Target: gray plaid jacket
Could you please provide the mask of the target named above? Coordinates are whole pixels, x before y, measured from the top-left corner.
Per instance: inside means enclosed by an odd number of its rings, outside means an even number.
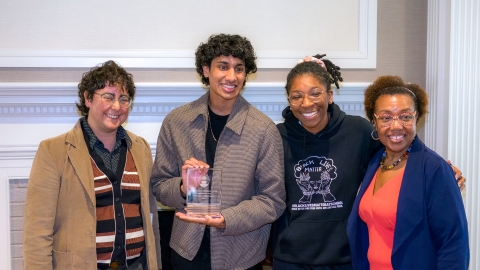
[[[221,212],[225,219],[226,229],[211,228],[211,261],[212,269],[244,269],[252,266],[264,259],[271,225],[285,210],[285,198],[283,148],[281,138],[275,124],[265,115],[246,101],[243,97],[239,95],[218,142],[214,164],[214,168],[222,170],[222,208]],[[184,161],[192,157],[202,161],[206,161],[205,150],[209,91],[197,100],[176,109],[164,118],[158,138],[156,154],[151,181],[154,193],[158,201],[179,211],[183,210],[186,201],[180,194],[181,170]],[[201,243],[205,226],[174,219],[170,246],[184,258],[191,260],[195,257]]]

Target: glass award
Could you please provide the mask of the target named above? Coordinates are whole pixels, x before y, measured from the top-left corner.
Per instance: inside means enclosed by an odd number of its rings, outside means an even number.
[[[200,217],[204,217],[206,214],[214,217],[220,215],[221,195],[221,171],[213,168],[204,169],[196,168],[187,169],[186,181],[187,197],[186,195],[187,216]]]

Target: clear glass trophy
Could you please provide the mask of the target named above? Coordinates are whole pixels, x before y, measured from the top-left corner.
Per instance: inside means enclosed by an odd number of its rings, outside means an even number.
[[[212,168],[204,169],[191,168],[187,169],[186,182],[187,194],[186,198],[187,210],[187,215],[195,217],[204,217],[206,214],[214,217],[220,215],[221,195],[221,170]]]

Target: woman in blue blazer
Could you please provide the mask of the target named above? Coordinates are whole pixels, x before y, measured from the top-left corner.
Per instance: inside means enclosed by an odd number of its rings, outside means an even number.
[[[376,128],[371,137],[380,140],[385,147],[376,154],[370,162],[350,216],[347,229],[352,255],[353,269],[468,269],[469,254],[467,221],[463,204],[453,171],[447,162],[433,151],[425,146],[416,135],[416,123],[426,112],[428,100],[425,90],[416,84],[405,84],[399,76],[382,76],[365,90],[365,108],[367,116]]]

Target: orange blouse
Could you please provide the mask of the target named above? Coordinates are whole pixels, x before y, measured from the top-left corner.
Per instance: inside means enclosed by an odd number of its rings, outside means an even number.
[[[360,202],[359,209],[360,218],[367,224],[369,236],[369,246],[367,255],[371,269],[380,270],[389,270],[393,269],[391,259],[396,220],[397,206],[400,189],[404,172],[404,170],[402,170],[385,184],[374,194],[373,193],[377,175],[376,173]]]

